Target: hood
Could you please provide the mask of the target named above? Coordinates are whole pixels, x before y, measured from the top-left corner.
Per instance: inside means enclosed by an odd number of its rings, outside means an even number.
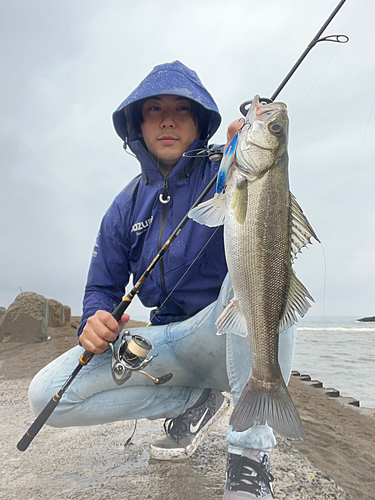
[[[113,121],[116,132],[126,144],[138,140],[139,120],[142,100],[149,97],[163,94],[176,95],[188,98],[196,102],[203,108],[202,116],[205,124],[200,123],[201,127],[205,132],[202,138],[205,142],[214,135],[220,125],[221,119],[217,106],[212,97],[203,85],[196,73],[187,67],[179,61],[173,61],[175,62],[162,64],[155,67],[129,96],[123,101],[113,114]],[[138,126],[135,125],[136,120]]]

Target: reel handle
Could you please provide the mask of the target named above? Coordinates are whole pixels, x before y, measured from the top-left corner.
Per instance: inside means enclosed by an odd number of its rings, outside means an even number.
[[[172,373],[169,373],[157,379],[158,381],[154,383],[157,385],[161,385],[167,382],[172,379],[173,376]]]

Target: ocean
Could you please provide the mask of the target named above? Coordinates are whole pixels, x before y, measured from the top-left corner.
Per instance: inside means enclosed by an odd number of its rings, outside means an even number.
[[[293,368],[301,373],[310,375],[312,379],[320,380],[325,388],[334,388],[339,391],[341,396],[353,398],[360,401],[360,407],[375,408],[375,322],[358,322],[355,317],[336,316],[318,317],[308,315],[297,323],[297,340]],[[149,310],[144,309],[138,311],[135,317],[139,320],[148,321]]]
[[[375,408],[375,322],[359,322],[353,317],[313,317],[308,316],[297,323],[297,340],[293,368],[301,373],[310,375],[312,379],[316,379],[322,382],[324,387],[337,389],[342,397],[350,397],[359,400],[361,407]]]

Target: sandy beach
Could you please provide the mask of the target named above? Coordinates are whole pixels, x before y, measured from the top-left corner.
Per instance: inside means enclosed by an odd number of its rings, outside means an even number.
[[[230,412],[189,460],[177,463],[152,461],[148,453],[149,440],[163,436],[163,421],[140,420],[130,446],[123,445],[133,432],[134,422],[121,422],[91,427],[56,429],[44,426],[26,451],[22,453],[15,448],[17,443],[34,419],[28,406],[27,393],[29,384],[35,373],[47,363],[76,344],[76,332],[80,318],[73,317],[71,323],[63,327],[49,329],[50,341],[30,344],[4,342],[0,346],[1,462],[0,499],[15,500],[25,497],[29,500],[66,499],[107,499],[113,496],[120,499],[189,500],[221,500],[225,483],[226,444],[224,438]],[[366,410],[350,406],[344,398],[329,398],[324,389],[314,388],[310,382],[304,382],[297,376],[293,376],[289,385],[292,397],[301,415],[307,435],[305,442],[294,442],[278,437],[278,444],[271,456],[272,471],[275,476],[274,487],[276,499],[304,500],[327,499],[347,500],[375,499],[375,467],[374,463],[375,435],[375,410]]]

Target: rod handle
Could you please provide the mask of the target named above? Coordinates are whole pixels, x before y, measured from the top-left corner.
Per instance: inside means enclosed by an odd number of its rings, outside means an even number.
[[[56,407],[62,397],[57,393],[47,404],[45,407],[35,420],[28,430],[17,444],[17,449],[20,451],[25,451],[28,447],[31,442],[40,430]]]
[[[124,313],[131,303],[132,298],[130,298],[130,294],[128,294],[119,304],[114,310],[111,314],[117,322],[120,321],[121,318]]]
[[[85,350],[84,352],[79,359],[79,361],[80,365],[85,366],[89,363],[89,362],[94,356],[94,354],[89,352],[90,351]]]
[[[117,322],[120,321],[121,318],[123,314],[130,304],[132,300],[130,300],[127,295],[119,304],[111,314]],[[86,349],[79,359],[80,366],[81,365],[85,367],[94,356],[94,354],[89,352]]]
[[[123,314],[130,304],[132,299],[128,299],[129,295],[124,298],[111,314],[113,314],[112,315],[116,321],[120,321],[121,318]],[[79,359],[80,366],[81,365],[85,367],[94,356],[94,354],[89,352],[86,349]]]

